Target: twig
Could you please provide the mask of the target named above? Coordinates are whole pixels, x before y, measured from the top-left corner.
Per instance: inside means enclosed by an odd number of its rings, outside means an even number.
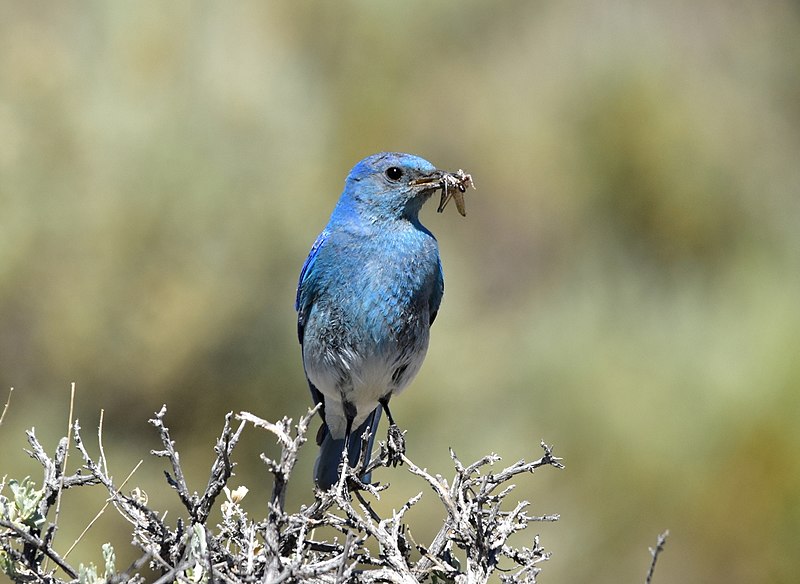
[[[89,454],[81,438],[79,422],[76,420],[73,426],[75,444],[82,455],[86,466],[91,474],[90,478],[104,486],[110,495],[110,499],[121,515],[133,525],[137,535],[147,534],[148,537],[141,542],[145,547],[145,551],[150,551],[154,558],[158,557],[155,545],[162,547],[170,540],[169,531],[158,516],[142,502],[134,498],[122,494],[109,477],[102,472],[102,470]]]
[[[509,485],[498,494],[492,494],[495,489],[521,473],[529,473],[545,465],[563,468],[559,458],[553,456],[551,447],[542,442],[544,456],[530,463],[519,461],[496,474],[480,475],[481,469],[501,460],[496,454],[489,455],[466,467],[459,460],[451,448],[451,454],[456,472],[450,487],[439,477],[435,478],[406,459],[404,461],[411,472],[425,479],[439,497],[448,512],[448,516],[432,542],[414,568],[414,577],[423,578],[440,563],[450,564],[444,557],[452,543],[466,551],[467,559],[466,577],[469,582],[485,582],[497,566],[500,556],[504,555],[517,562],[522,560],[520,573],[525,573],[535,579],[536,570],[535,564],[542,560],[541,554],[523,553],[506,546],[506,542],[511,535],[525,528],[533,518],[523,513],[528,502],[519,502],[511,512],[502,511],[500,505],[508,494],[512,491],[513,485]]]
[[[262,454],[261,458],[265,461],[274,478],[273,488],[270,500],[272,505],[280,512],[284,511],[287,484],[291,473],[296,463],[299,449],[305,442],[309,424],[321,406],[318,404],[299,419],[296,428],[295,437],[291,438],[291,419],[284,417],[282,421],[276,424],[268,422],[248,412],[240,412],[236,417],[240,420],[251,423],[255,426],[265,429],[271,432],[277,437],[282,448],[279,462],[271,460]]]
[[[161,408],[149,422],[158,429],[165,450],[152,450],[151,454],[160,457],[169,458],[173,471],[174,478],[166,470],[164,473],[169,484],[175,489],[185,508],[191,513],[195,505],[195,501],[190,493],[182,471],[178,452],[174,449],[174,442],[170,439],[169,429],[163,424],[163,419],[167,412],[166,403]]]
[[[105,474],[108,474],[108,465],[107,460],[104,449],[103,442],[103,431],[104,413],[104,409],[100,409],[99,419],[98,426],[98,449],[100,454],[98,464]]]
[[[121,573],[114,575],[108,580],[108,584],[119,584],[126,583],[132,580],[131,576],[147,564],[152,559],[150,553],[146,553],[138,559],[135,559],[128,569]]]
[[[666,530],[658,536],[656,548],[648,548],[652,557],[651,562],[646,577],[645,584],[651,584],[655,569],[656,564],[658,557],[663,550],[670,531]]]
[[[0,415],[0,426],[2,426],[3,421],[10,404],[11,398],[14,390],[14,386],[9,388],[8,396],[2,411]]]
[[[101,517],[112,500],[108,498],[103,506],[100,510],[87,525],[70,547],[64,555],[64,558],[68,557],[72,551],[98,519]],[[123,481],[117,491],[117,493],[121,493],[121,490],[142,464],[144,460],[140,460]]]
[[[71,446],[72,430],[76,384],[75,382],[71,382],[71,386],[69,408],[67,433],[66,440],[66,444],[64,449],[63,462],[61,466],[61,473],[56,498],[54,519],[52,525],[54,527],[58,525],[60,514],[62,493],[64,489],[64,474],[69,456],[69,451]],[[45,561],[44,570],[47,571],[47,564]],[[53,538],[56,530],[52,530]]]
[[[78,473],[70,476],[64,475],[64,465],[66,458],[68,437],[59,440],[53,459],[49,457],[36,437],[33,429],[26,432],[31,450],[27,451],[30,456],[39,462],[43,469],[43,476],[41,494],[36,504],[38,517],[45,519],[62,491],[72,487],[93,484],[97,482],[92,476],[84,476]],[[37,552],[51,547],[52,542],[57,526],[52,522],[46,528],[42,537],[42,525],[31,526],[30,535],[42,542],[43,547],[32,544],[32,540],[22,539],[23,547],[21,555],[25,562],[31,569],[47,571],[46,565],[50,556],[46,554],[43,558]],[[38,563],[43,559],[45,564],[42,568]]]
[[[215,450],[217,457],[212,466],[208,483],[205,492],[190,510],[193,521],[204,524],[206,521],[216,499],[223,490],[231,476],[233,467],[230,458],[233,449],[236,445],[246,424],[243,420],[236,431],[232,433],[230,423],[234,413],[230,412],[226,416],[222,432],[216,443]]]
[[[52,549],[51,545],[35,535],[26,531],[13,522],[2,519],[0,519],[0,526],[13,531],[18,538],[22,540],[28,545],[42,552],[73,579],[78,577],[77,573],[56,551]]]

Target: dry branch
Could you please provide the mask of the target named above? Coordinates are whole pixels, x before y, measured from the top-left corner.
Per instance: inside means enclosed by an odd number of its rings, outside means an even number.
[[[168,461],[167,483],[176,493],[186,513],[171,525],[147,506],[146,498],[136,488],[126,495],[108,474],[103,446],[96,457],[87,450],[77,420],[71,427],[72,441],[83,461],[81,471],[65,477],[63,469],[68,440],[60,441],[52,458],[29,431],[30,454],[43,467],[43,487],[37,492],[27,483],[15,487],[17,493],[36,501],[29,516],[2,517],[0,524],[0,567],[15,580],[54,583],[75,581],[80,573],[82,582],[141,582],[144,567],[157,572],[157,582],[300,583],[373,582],[415,583],[435,577],[456,582],[485,583],[504,561],[503,581],[535,582],[540,563],[549,557],[533,535],[530,547],[513,547],[508,540],[513,534],[526,530],[531,522],[557,520],[557,515],[529,516],[527,501],[508,502],[515,480],[544,466],[563,468],[559,460],[543,442],[544,456],[532,462],[520,461],[493,473],[501,457],[491,454],[465,467],[451,450],[454,469],[450,482],[419,467],[411,460],[382,442],[380,454],[366,464],[369,469],[389,466],[399,461],[427,487],[384,518],[374,508],[386,485],[364,485],[350,466],[344,463],[342,479],[328,491],[315,491],[313,502],[296,510],[286,509],[286,496],[298,455],[316,411],[312,409],[295,423],[288,417],[273,423],[246,412],[228,416],[215,446],[216,457],[203,493],[192,492],[182,470],[179,452],[165,422],[166,405],[150,421],[160,436],[162,448],[151,453]],[[51,545],[55,526],[46,523],[49,510],[64,489],[101,483],[113,507],[132,525],[133,541],[142,555],[128,570],[117,572],[113,565],[113,549],[109,551],[104,576],[70,564]],[[260,455],[274,480],[265,518],[250,519],[239,504],[247,489],[229,490],[227,484],[234,470],[233,451],[247,427],[272,433],[281,449],[276,458]],[[427,546],[412,541],[405,514],[425,496],[434,496],[442,505],[447,515],[437,534]],[[208,525],[209,515],[224,492],[219,525]],[[314,538],[321,527],[334,533],[326,539]],[[57,567],[47,570],[44,558],[49,558]],[[4,505],[11,500],[1,495]]]

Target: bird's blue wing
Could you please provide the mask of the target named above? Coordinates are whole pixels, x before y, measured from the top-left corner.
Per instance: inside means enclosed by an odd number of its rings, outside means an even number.
[[[438,313],[444,291],[444,280],[443,269],[441,263],[441,261],[437,260],[437,275],[436,280],[429,302],[430,317],[429,324],[432,325]]]
[[[309,276],[312,273],[314,264],[322,247],[328,238],[328,229],[321,232],[315,241],[302,267],[299,278],[296,295],[295,308],[298,314],[297,328],[299,341],[302,345],[303,339],[303,334],[308,312],[313,301],[314,294],[309,288],[308,284]]]
[[[301,345],[303,344],[305,327],[308,315],[315,298],[315,278],[311,277],[314,265],[320,252],[328,238],[328,230],[324,229],[319,235],[315,241],[301,269],[296,293],[295,308],[298,314],[297,326],[298,338]],[[325,411],[324,396],[314,385],[307,377],[314,405],[322,403],[320,414],[323,421],[317,437],[317,444],[321,445],[328,432],[325,422]]]

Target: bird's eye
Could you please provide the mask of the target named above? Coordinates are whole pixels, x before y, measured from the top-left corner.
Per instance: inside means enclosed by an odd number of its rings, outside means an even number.
[[[403,172],[401,168],[394,166],[388,168],[385,172],[386,177],[393,181],[397,181],[403,176]]]

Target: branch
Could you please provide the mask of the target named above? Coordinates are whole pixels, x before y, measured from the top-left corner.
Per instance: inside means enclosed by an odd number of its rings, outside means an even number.
[[[51,548],[49,544],[33,534],[28,532],[13,522],[4,519],[0,519],[0,526],[10,530],[14,533],[16,537],[25,542],[25,544],[34,548],[40,551],[55,563],[68,575],[73,579],[79,577],[77,573],[56,551]]]
[[[217,457],[212,466],[209,481],[203,495],[190,511],[193,521],[204,524],[210,513],[217,496],[221,493],[232,475],[233,464],[231,463],[230,456],[240,437],[246,422],[241,422],[237,430],[233,432],[229,423],[234,413],[230,412],[226,415],[223,430],[216,443],[215,450]]]
[[[667,539],[669,535],[669,531],[667,530],[658,536],[657,540],[657,544],[655,548],[648,548],[652,557],[651,562],[646,577],[645,584],[651,584],[655,569],[656,564],[658,557],[663,550]]]
[[[543,466],[563,467],[559,459],[552,455],[552,448],[541,442],[545,455],[530,463],[520,461],[495,474],[480,475],[481,470],[500,460],[497,455],[491,454],[466,467],[459,460],[451,448],[451,456],[456,471],[450,486],[440,477],[434,477],[418,467],[404,456],[403,461],[412,473],[425,479],[440,499],[448,513],[444,523],[428,548],[421,548],[423,555],[414,568],[414,575],[419,579],[443,565],[452,568],[450,548],[453,543],[467,553],[467,577],[470,582],[484,582],[496,567],[500,557],[504,555],[522,567],[518,573],[534,579],[538,569],[535,564],[547,558],[546,554],[531,552],[538,549],[538,541],[529,551],[515,550],[505,544],[512,534],[525,529],[530,521],[542,519],[556,521],[558,516],[531,517],[522,512],[530,504],[525,501],[519,502],[511,512],[501,510],[501,504],[515,485],[509,485],[498,494],[492,494],[495,489],[522,473],[530,473]]]
[[[163,549],[170,543],[174,536],[171,536],[170,531],[156,513],[146,506],[146,497],[127,496],[121,493],[110,478],[88,452],[82,440],[79,423],[77,419],[73,426],[73,438],[76,446],[84,459],[85,466],[96,480],[105,487],[114,506],[121,515],[134,526],[134,535],[138,537],[146,552],[151,553],[155,558],[158,554],[158,550]],[[137,495],[142,492],[135,488],[132,495]]]
[[[51,459],[30,431],[31,456],[42,465],[45,475],[42,500],[33,502],[46,512],[61,489],[101,483],[108,494],[108,501],[132,526],[134,543],[143,553],[123,574],[114,572],[112,548],[104,548],[105,572],[101,577],[112,584],[141,579],[140,568],[160,571],[155,582],[193,582],[210,581],[237,584],[248,582],[357,583],[388,582],[409,584],[432,578],[480,584],[497,575],[501,559],[505,565],[500,581],[535,583],[539,563],[549,558],[535,536],[529,548],[509,544],[511,536],[525,530],[532,521],[556,521],[557,515],[532,516],[528,501],[511,501],[515,478],[545,466],[564,467],[544,443],[544,456],[532,462],[519,461],[497,472],[490,472],[501,458],[493,453],[465,466],[452,451],[453,475],[449,481],[420,467],[382,442],[379,457],[369,461],[368,468],[387,467],[400,460],[414,477],[421,478],[445,509],[446,518],[428,547],[413,542],[406,519],[409,510],[421,500],[423,491],[409,498],[401,507],[383,516],[375,502],[389,486],[361,483],[362,465],[353,468],[344,460],[340,480],[328,491],[315,490],[313,503],[294,511],[286,508],[287,493],[292,474],[316,409],[309,410],[295,425],[289,417],[273,423],[247,412],[227,416],[215,447],[216,455],[204,493],[190,493],[177,449],[164,420],[167,408],[162,407],[151,422],[159,433],[164,448],[152,454],[170,460],[172,469],[164,475],[183,505],[183,514],[170,523],[147,506],[147,496],[136,487],[126,496],[110,477],[101,439],[99,458],[91,455],[83,442],[79,422],[72,423],[73,444],[83,458],[82,473],[63,477],[66,441],[61,441]],[[275,479],[265,514],[253,521],[239,504],[248,491],[244,486],[231,490],[226,486],[234,471],[233,451],[248,425],[273,433],[281,450],[275,458],[260,455]],[[0,566],[10,574],[32,574],[45,583],[66,584],[40,569],[43,557],[50,558],[74,581],[76,572],[52,547],[53,525],[42,535],[2,516]],[[213,528],[207,521],[222,492],[226,499],[219,507],[221,522]],[[412,558],[415,548],[422,556]]]
[[[155,418],[149,420],[149,422],[158,429],[165,450],[152,450],[151,454],[160,457],[169,458],[173,470],[174,478],[166,470],[164,473],[168,482],[177,492],[185,508],[191,513],[195,507],[196,503],[196,496],[192,496],[189,492],[180,464],[179,454],[174,447],[174,443],[170,437],[169,430],[164,424],[163,420],[167,410],[165,403],[160,410],[155,414]]]
[[[275,480],[270,501],[271,505],[275,506],[277,512],[283,512],[285,505],[286,490],[291,473],[296,463],[299,449],[307,440],[306,436],[310,422],[321,406],[318,404],[299,419],[296,429],[294,438],[291,437],[291,431],[292,419],[285,417],[278,423],[271,423],[248,412],[240,412],[236,417],[244,422],[249,422],[255,426],[269,431],[277,437],[281,448],[281,455],[279,461],[270,460],[262,454],[262,459],[267,465]]]

